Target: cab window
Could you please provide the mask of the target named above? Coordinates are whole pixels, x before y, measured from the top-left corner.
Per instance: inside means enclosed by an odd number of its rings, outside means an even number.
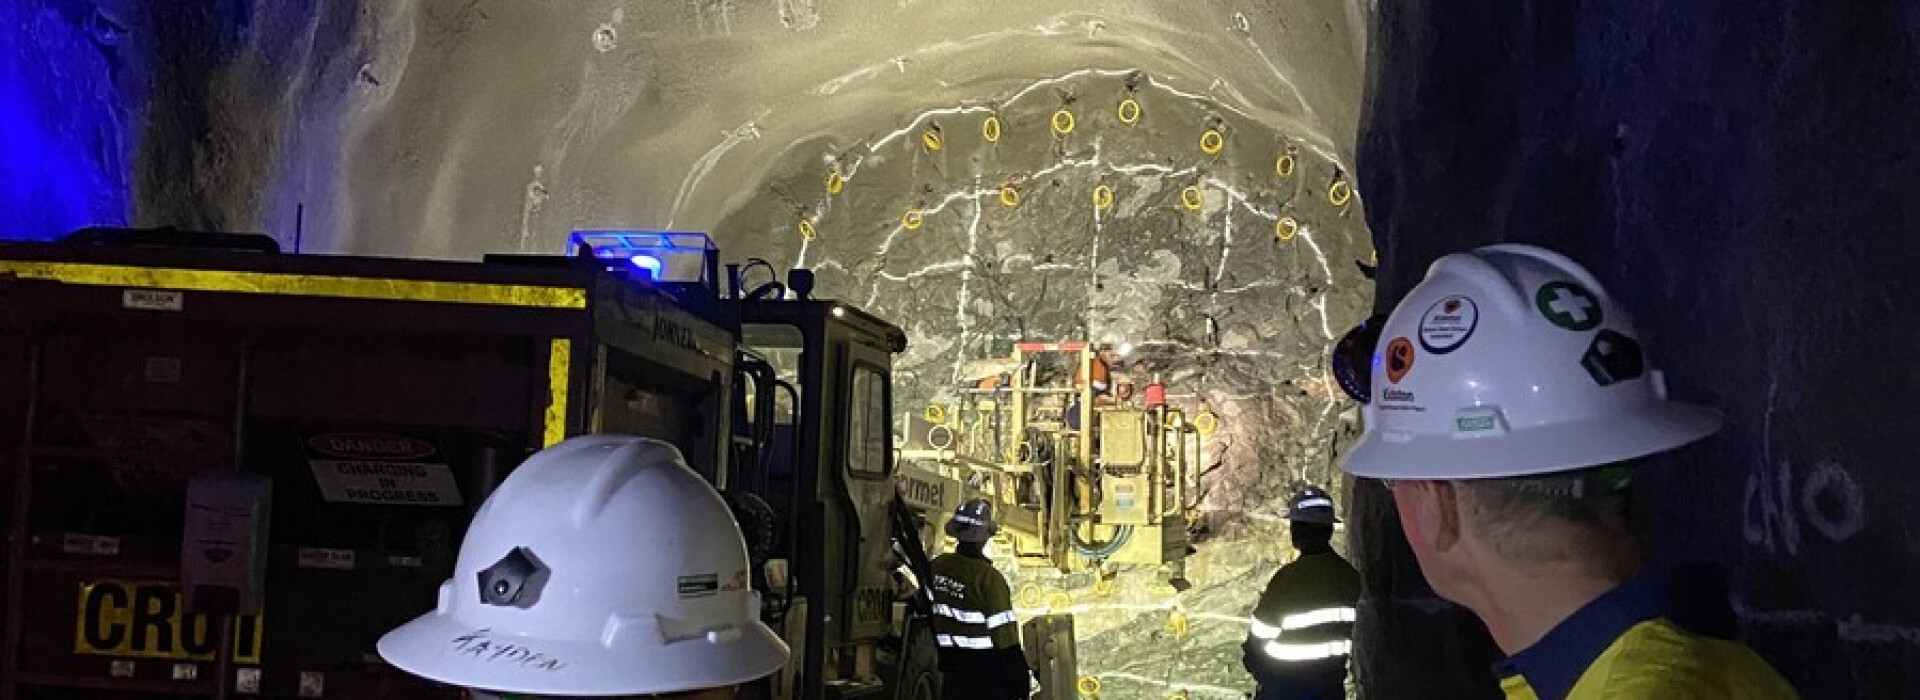
[[[855,365],[850,389],[848,448],[848,466],[853,475],[878,478],[889,474],[888,452],[889,448],[888,383],[886,377],[881,371],[866,365]]]

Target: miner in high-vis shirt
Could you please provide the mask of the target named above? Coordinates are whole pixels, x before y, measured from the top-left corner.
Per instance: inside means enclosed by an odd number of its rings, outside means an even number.
[[[1625,309],[1589,270],[1563,255],[1531,245],[1502,244],[1441,257],[1384,321],[1364,324],[1339,343],[1334,375],[1362,408],[1366,433],[1343,461],[1347,472],[1386,484],[1414,559],[1435,593],[1474,612],[1507,657],[1494,668],[1508,700],[1795,700],[1797,693],[1765,660],[1735,638],[1729,603],[1696,565],[1683,570],[1646,567],[1629,507],[1633,481],[1641,469],[1672,468],[1671,461],[1649,459],[1705,438],[1722,427],[1718,412],[1670,399],[1650,347]]]
[[[943,698],[991,700],[1029,697],[1031,673],[1020,647],[1018,627],[1007,582],[985,554],[985,545],[997,531],[989,501],[977,498],[961,504],[944,530],[957,541],[956,551],[937,557],[930,563],[935,635],[943,677]]]
[[[1331,495],[1316,487],[1308,487],[1292,498],[1286,517],[1299,558],[1279,569],[1270,580],[1252,614],[1243,648],[1243,663],[1258,684],[1256,700],[1339,700],[1345,697],[1344,689],[1361,581],[1354,567],[1331,548],[1331,539],[1337,519]]]

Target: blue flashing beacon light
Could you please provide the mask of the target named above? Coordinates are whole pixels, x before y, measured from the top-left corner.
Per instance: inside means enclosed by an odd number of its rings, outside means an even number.
[[[657,232],[621,230],[590,230],[573,232],[570,238],[570,247],[574,255],[588,255],[606,262],[610,269],[622,268],[640,278],[653,282],[703,285],[711,288],[717,279],[718,252],[710,237],[703,233]]]
[[[630,261],[635,268],[646,272],[649,278],[658,277],[664,265],[660,259],[652,255],[643,253],[632,255]]]

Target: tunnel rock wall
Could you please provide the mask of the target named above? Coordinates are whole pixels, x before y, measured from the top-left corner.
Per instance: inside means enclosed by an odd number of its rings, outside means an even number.
[[[1386,3],[1375,18],[1359,169],[1381,258],[1380,306],[1387,309],[1443,253],[1503,240],[1553,245],[1590,267],[1636,315],[1642,335],[1677,396],[1717,406],[1729,417],[1724,432],[1642,473],[1637,480],[1649,556],[1656,564],[1710,561],[1730,568],[1733,606],[1751,643],[1810,699],[1913,697],[1920,665],[1920,509],[1909,438],[1920,425],[1913,403],[1920,377],[1910,366],[1920,289],[1906,265],[1920,257],[1915,225],[1920,143],[1920,14],[1909,4],[1770,1],[1670,4]],[[1486,668],[1496,657],[1476,621],[1428,592],[1407,552],[1385,494],[1371,485],[1359,493],[1358,549],[1370,563],[1360,635],[1366,698],[1497,698]]]
[[[311,3],[0,0],[8,9],[54,17],[57,42],[80,43],[92,12],[114,19],[121,72],[88,63],[96,101],[71,108],[88,118],[116,117],[125,159],[80,158],[123,183],[90,186],[134,224],[264,232],[301,251],[472,259],[488,252],[557,252],[573,228],[618,227],[711,231],[727,257],[818,269],[821,294],[860,303],[910,331],[895,398],[909,412],[951,387],[959,364],[1003,351],[1012,339],[1083,339],[1131,344],[1130,371],[1162,374],[1180,401],[1206,405],[1223,419],[1206,449],[1205,537],[1186,571],[1196,587],[1178,594],[1149,571],[1123,571],[1111,595],[1094,595],[1084,580],[1010,570],[1028,613],[1061,606],[1079,616],[1082,671],[1103,681],[1103,698],[1238,697],[1250,684],[1238,662],[1247,613],[1272,570],[1287,556],[1276,514],[1295,480],[1327,480],[1352,423],[1326,380],[1325,347],[1365,311],[1371,290],[1356,264],[1372,257],[1351,165],[1360,98],[1366,5],[1342,0],[1279,5],[1235,0],[1082,2],[875,0],[742,0],[658,1],[404,0]],[[38,223],[36,197],[10,195],[1,214],[39,238],[78,222]],[[23,82],[51,90],[65,74],[25,62]],[[999,139],[985,138],[985,117],[999,119]],[[1138,119],[1120,117],[1126,98],[1140,105]],[[1055,128],[1062,109],[1073,114],[1072,129]]]
[[[933,400],[949,400],[967,362],[1008,355],[1015,341],[1093,340],[1132,348],[1118,368],[1142,385],[1155,375],[1167,381],[1174,404],[1221,415],[1222,429],[1204,441],[1200,504],[1210,533],[1186,572],[1195,589],[1177,593],[1153,568],[1119,567],[1114,592],[1095,588],[1089,575],[1063,576],[1050,570],[1005,568],[1025,614],[1064,609],[1075,614],[1082,673],[1101,680],[1104,697],[1158,697],[1182,689],[1201,697],[1238,697],[1250,685],[1238,659],[1248,612],[1273,569],[1287,557],[1277,516],[1296,481],[1334,482],[1333,456],[1354,425],[1327,377],[1325,348],[1364,311],[1366,280],[1356,263],[1368,261],[1357,203],[1341,168],[1282,133],[1242,119],[1136,71],[1102,71],[1046,79],[970,105],[940,108],[912,116],[877,139],[853,142],[829,138],[797,145],[772,166],[767,193],[714,226],[722,241],[757,240],[756,252],[817,270],[821,288],[904,325],[913,344],[898,362],[896,408],[913,414]]]
[[[123,224],[130,216],[133,182],[131,162],[137,151],[138,126],[127,123],[145,99],[137,81],[120,81],[120,76],[141,73],[140,53],[123,50],[124,33],[114,7],[96,7],[90,3],[16,0],[0,3],[0,27],[6,27],[9,38],[0,48],[0,161],[0,239],[44,238],[89,224]]]

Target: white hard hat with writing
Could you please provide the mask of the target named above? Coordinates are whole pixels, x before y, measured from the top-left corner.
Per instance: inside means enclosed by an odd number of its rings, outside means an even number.
[[[1388,479],[1475,479],[1547,474],[1622,461],[1679,447],[1714,433],[1722,422],[1717,412],[1668,400],[1664,377],[1652,365],[1631,317],[1587,270],[1562,255],[1534,246],[1509,243],[1441,257],[1381,326],[1367,391],[1366,432],[1342,465],[1354,475]]]
[[[499,486],[479,510],[461,546],[454,577],[441,586],[437,609],[385,635],[377,646],[382,657],[402,670],[439,682],[498,693],[556,696],[600,696],[668,693],[730,686],[768,676],[787,662],[789,650],[759,619],[759,598],[748,582],[749,559],[736,521],[718,494],[684,463],[679,452],[668,443],[638,437],[594,436],[571,439],[534,455]]]

